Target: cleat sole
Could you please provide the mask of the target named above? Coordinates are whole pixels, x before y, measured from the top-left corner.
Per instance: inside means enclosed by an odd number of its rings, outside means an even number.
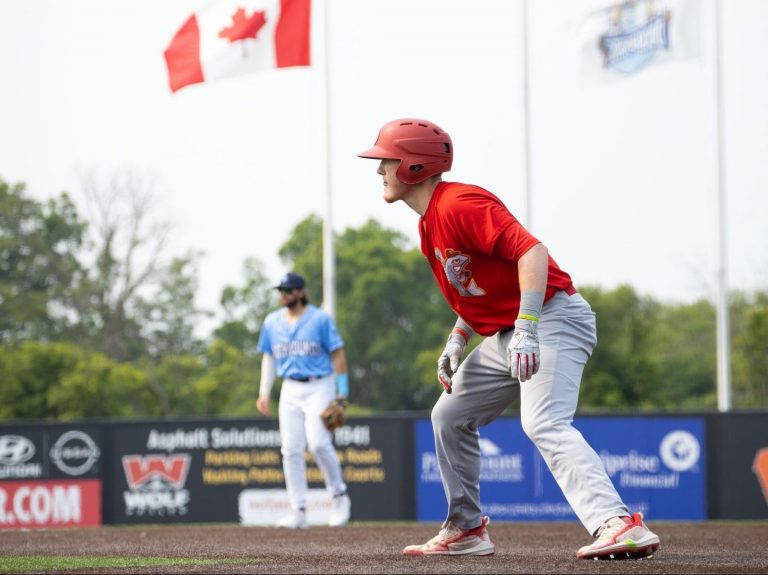
[[[652,558],[654,553],[659,549],[660,544],[656,543],[643,547],[637,548],[632,550],[614,551],[609,552],[592,556],[591,559],[596,560],[639,560]]]

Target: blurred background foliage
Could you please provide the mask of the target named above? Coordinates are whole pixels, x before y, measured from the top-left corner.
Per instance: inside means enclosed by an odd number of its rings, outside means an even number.
[[[279,305],[273,287],[278,278],[267,278],[257,254],[243,262],[242,281],[222,290],[219,310],[197,309],[196,302],[198,252],[168,257],[165,246],[172,226],[157,219],[141,181],[130,173],[117,175],[106,188],[89,187],[91,217],[84,218],[66,192],[42,203],[28,196],[24,183],[0,183],[0,420],[92,418],[96,417],[257,416],[255,403],[260,375],[260,357],[255,348],[264,316]],[[443,389],[436,380],[436,362],[455,318],[436,286],[424,257],[404,236],[371,221],[335,236],[337,287],[336,321],[345,343],[350,369],[352,415],[404,410],[429,410]],[[715,309],[712,302],[670,303],[643,296],[626,284],[607,291],[598,286],[576,285],[597,314],[598,345],[586,369],[581,388],[580,412],[716,410],[716,358]],[[768,408],[768,292],[746,293],[730,293],[733,400],[734,409]],[[278,252],[285,265],[307,277],[310,302],[322,305],[322,219],[312,215],[297,224]],[[214,326],[201,336],[201,324]]]

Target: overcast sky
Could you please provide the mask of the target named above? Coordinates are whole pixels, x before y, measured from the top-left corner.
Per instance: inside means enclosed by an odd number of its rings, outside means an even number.
[[[675,302],[715,296],[717,286],[718,216],[714,1],[698,0],[700,45],[695,57],[673,58],[626,77],[587,78],[579,39],[588,13],[611,2],[592,0],[534,0],[529,3],[531,221],[526,222],[523,83],[522,2],[507,0],[331,0],[328,9],[332,222],[337,234],[372,219],[406,234],[417,245],[417,215],[403,204],[387,205],[382,199],[376,162],[355,157],[374,142],[379,126],[393,118],[411,116],[431,119],[451,134],[457,155],[446,179],[478,184],[497,194],[531,229],[578,285],[599,284],[608,289],[627,282],[643,293]],[[178,28],[203,3],[190,0],[67,0],[0,1],[0,178],[27,183],[31,195],[41,199],[67,190],[81,203],[79,172],[95,170],[106,175],[124,168],[157,175],[160,204],[177,224],[171,253],[201,250],[199,305],[214,309],[223,285],[240,283],[244,259],[252,255],[264,262],[266,275],[276,280],[285,270],[276,253],[295,225],[309,214],[326,214],[322,71],[294,68],[192,86],[170,94],[163,52]],[[731,288],[768,290],[768,0],[726,0],[723,29],[728,274]]]

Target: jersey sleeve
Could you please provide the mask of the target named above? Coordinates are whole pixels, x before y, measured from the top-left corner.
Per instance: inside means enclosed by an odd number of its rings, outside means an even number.
[[[344,343],[331,316],[327,315],[326,317],[325,326],[323,333],[324,344],[330,353],[344,346]]]
[[[269,325],[271,324],[271,318],[268,316],[265,320],[260,331],[257,347],[258,351],[262,353],[272,353],[272,344],[271,342]]]

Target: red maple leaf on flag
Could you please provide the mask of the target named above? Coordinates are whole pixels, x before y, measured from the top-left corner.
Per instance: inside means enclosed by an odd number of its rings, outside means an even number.
[[[250,17],[246,17],[245,8],[238,8],[232,16],[232,25],[221,29],[218,33],[218,37],[227,39],[232,43],[250,38],[255,39],[259,31],[265,24],[266,20],[264,11],[254,12]]]

